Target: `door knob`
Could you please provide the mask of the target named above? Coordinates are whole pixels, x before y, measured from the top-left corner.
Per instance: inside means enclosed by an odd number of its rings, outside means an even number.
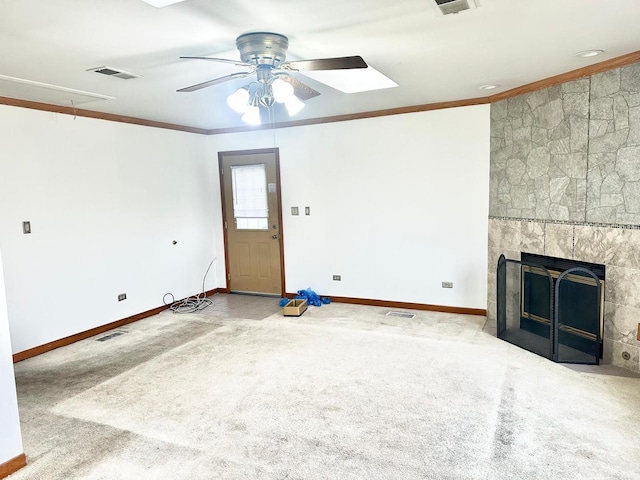
[[[270,238],[274,239],[278,239],[278,235],[276,234],[277,235],[272,235],[272,237]]]

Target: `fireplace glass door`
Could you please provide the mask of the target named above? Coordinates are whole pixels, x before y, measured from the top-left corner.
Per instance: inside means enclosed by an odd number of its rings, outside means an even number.
[[[597,364],[601,354],[602,324],[601,319],[603,315],[603,294],[602,281],[592,271],[582,268],[573,268],[562,273],[556,281],[555,290],[555,306],[556,316],[554,337],[556,336],[555,361],[565,363]]]
[[[604,295],[604,266],[576,262],[522,253],[522,261],[509,260],[501,256],[497,271],[497,332],[499,338],[558,362],[567,363],[598,364],[602,354],[602,335]]]
[[[542,356],[553,359],[553,335],[554,331],[552,327],[553,297],[553,281],[551,275],[546,268],[524,262],[506,259],[502,256],[498,264],[498,280],[497,333],[499,338]]]

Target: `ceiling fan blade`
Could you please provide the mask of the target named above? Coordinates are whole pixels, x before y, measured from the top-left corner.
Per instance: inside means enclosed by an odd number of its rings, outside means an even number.
[[[310,60],[303,60],[287,62],[279,67],[281,68],[304,71],[323,70],[353,69],[360,68],[367,68],[367,63],[359,56],[352,56],[348,57],[341,57]]]
[[[220,58],[209,57],[195,56],[181,56],[180,59],[193,59],[213,61],[218,62],[236,65],[236,66],[253,67],[253,65],[251,64],[235,60]]]
[[[177,92],[191,92],[228,81],[240,78],[243,78],[255,72],[251,71],[249,72],[240,72],[221,77],[198,84],[187,87],[177,90]]]
[[[313,98],[320,95],[320,93],[314,89],[297,79],[288,75],[283,75],[278,77],[290,84],[294,87],[294,93],[296,97],[303,101]]]

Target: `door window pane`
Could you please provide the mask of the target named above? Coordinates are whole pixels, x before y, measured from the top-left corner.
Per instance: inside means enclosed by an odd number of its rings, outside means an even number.
[[[268,229],[268,203],[267,194],[266,171],[264,163],[263,164],[231,166],[232,180],[233,210],[237,229],[257,229],[264,230]]]

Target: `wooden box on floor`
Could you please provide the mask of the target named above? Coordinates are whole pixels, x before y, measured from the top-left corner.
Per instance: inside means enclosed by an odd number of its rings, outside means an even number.
[[[292,299],[284,306],[283,311],[283,316],[295,316],[300,317],[306,310],[308,305],[306,300]]]

